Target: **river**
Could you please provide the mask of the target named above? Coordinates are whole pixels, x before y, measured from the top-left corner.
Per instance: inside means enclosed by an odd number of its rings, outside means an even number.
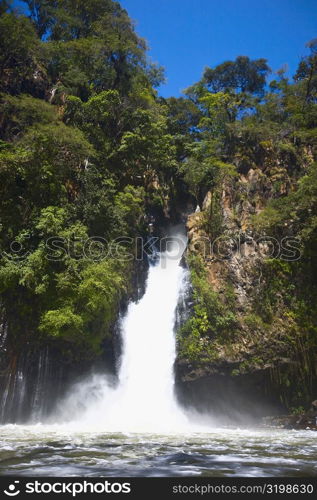
[[[0,473],[4,475],[39,476],[115,476],[119,477],[150,476],[203,476],[207,477],[244,476],[254,477],[273,476],[313,477],[317,475],[317,435],[312,431],[303,431],[256,429],[231,429],[215,428],[207,433],[164,434],[136,433],[108,433],[88,431],[84,432],[70,426],[45,426],[41,425],[29,426],[6,425],[1,428]]]

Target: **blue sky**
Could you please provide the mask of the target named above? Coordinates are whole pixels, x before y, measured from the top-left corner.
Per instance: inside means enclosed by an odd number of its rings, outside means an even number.
[[[317,0],[121,0],[120,2],[135,22],[138,34],[146,39],[150,48],[149,54],[153,60],[165,67],[167,82],[158,92],[164,96],[179,96],[182,90],[200,79],[204,67],[217,65],[225,60],[230,60],[239,55],[247,55],[252,58],[266,57],[274,72],[287,63],[289,70],[289,74],[293,75],[301,57],[309,52],[305,47],[306,42],[317,37]],[[19,0],[15,0],[14,4],[20,4]]]
[[[234,59],[237,55],[247,55],[252,58],[266,57],[272,69],[276,71],[284,64],[288,64],[291,76],[295,72],[299,59],[309,52],[305,48],[306,42],[313,38],[317,38],[317,0],[122,0],[120,4],[126,8],[130,16],[135,20],[137,32],[149,42],[151,58],[165,67],[168,81],[160,90],[160,94],[166,96],[180,96],[181,90],[199,80],[205,66],[214,66],[226,60]]]

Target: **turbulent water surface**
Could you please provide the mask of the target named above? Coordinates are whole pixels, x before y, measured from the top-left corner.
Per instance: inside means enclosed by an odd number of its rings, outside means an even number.
[[[316,435],[313,431],[247,430],[215,428],[208,433],[173,434],[167,435],[89,432],[82,432],[70,427],[48,426],[9,426],[2,427],[0,459],[0,470],[2,474],[22,475],[53,476],[63,475],[92,476],[262,476],[313,476],[317,474],[317,462]]]
[[[179,264],[185,242],[183,238],[174,238],[172,248],[159,255],[156,264],[150,267],[145,295],[137,304],[131,304],[122,324],[122,355],[116,382],[104,375],[96,375],[73,386],[69,394],[58,406],[48,422],[37,423],[38,417],[35,412],[32,425],[5,425],[1,427],[0,473],[7,475],[68,476],[304,476],[316,475],[317,452],[316,448],[317,434],[310,431],[299,431],[221,428],[210,416],[202,418],[187,412],[179,406],[174,396],[174,384],[173,365],[175,358],[175,342],[174,329],[176,305],[186,285],[186,272]]]

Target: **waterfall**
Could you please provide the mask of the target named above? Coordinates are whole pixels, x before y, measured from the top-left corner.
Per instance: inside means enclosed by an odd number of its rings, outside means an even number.
[[[116,387],[104,376],[96,376],[84,383],[78,384],[66,402],[62,403],[63,415],[72,415],[81,408],[80,426],[85,424],[94,429],[99,428],[109,431],[175,431],[187,425],[187,418],[178,406],[174,393],[174,363],[176,355],[175,336],[174,328],[177,304],[182,291],[188,284],[187,271],[179,264],[186,245],[186,239],[179,235],[167,240],[166,250],[158,254],[157,259],[150,264],[145,293],[139,302],[130,304],[121,324],[122,350],[117,383]],[[82,406],[86,406],[86,411],[82,411]]]

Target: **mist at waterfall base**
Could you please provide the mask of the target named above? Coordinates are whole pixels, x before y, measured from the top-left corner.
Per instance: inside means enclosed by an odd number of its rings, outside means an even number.
[[[175,319],[177,305],[186,292],[188,281],[187,271],[179,265],[183,249],[179,249],[179,241],[184,247],[185,241],[183,237],[178,237],[167,251],[157,255],[157,260],[150,265],[145,294],[137,303],[131,303],[121,322],[122,352],[118,364],[117,377],[97,374],[75,384],[47,421],[23,425],[8,424],[0,427],[0,474],[19,476],[105,476],[109,477],[158,476],[293,476],[307,477],[316,475],[317,469],[316,434],[312,431],[294,431],[275,429],[253,429],[225,428],[208,417],[189,412],[179,405],[174,395]]]

